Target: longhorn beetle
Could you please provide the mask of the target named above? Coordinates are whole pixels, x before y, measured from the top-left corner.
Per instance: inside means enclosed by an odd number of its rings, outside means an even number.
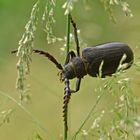
[[[64,104],[63,109],[64,125],[66,129],[68,129],[67,122],[67,109],[69,101],[71,94],[76,92],[79,91],[80,87],[81,80],[84,76],[88,74],[93,77],[98,77],[100,71],[99,71],[101,63],[102,63],[103,61],[101,78],[103,78],[107,76],[110,76],[117,71],[117,69],[124,54],[126,56],[125,60],[123,60],[122,64],[127,64],[125,68],[123,69],[127,69],[132,65],[133,61],[133,53],[131,49],[129,48],[127,44],[120,42],[111,42],[98,45],[85,48],[82,52],[82,57],[80,54],[80,48],[78,39],[77,30],[76,24],[73,19],[71,15],[70,17],[72,26],[73,26],[74,35],[76,46],[77,56],[74,51],[70,51],[67,56],[63,67],[50,53],[41,50],[35,49],[33,49],[33,52],[42,55],[46,57],[52,62],[53,62],[60,71],[59,76],[60,74],[60,80],[65,82],[65,86],[64,91]],[[77,78],[75,90],[70,89],[70,85],[69,80],[74,78]],[[11,53],[15,53],[18,51],[16,50]]]

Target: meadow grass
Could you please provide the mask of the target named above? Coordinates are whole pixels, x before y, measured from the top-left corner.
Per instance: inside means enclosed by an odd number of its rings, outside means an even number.
[[[113,140],[138,140],[140,137],[140,130],[139,105],[139,100],[138,96],[134,92],[133,86],[135,86],[135,81],[133,73],[139,73],[140,69],[140,61],[138,56],[133,66],[132,67],[133,71],[129,74],[125,71],[120,71],[115,74],[111,77],[103,79],[100,78],[101,76],[98,77],[95,84],[94,91],[87,91],[94,93],[94,103],[90,107],[89,112],[86,114],[84,119],[79,122],[81,122],[79,126],[75,127],[74,131],[64,128],[64,136],[57,136],[57,139],[72,140]],[[33,7],[29,20],[25,27],[25,31],[20,41],[19,40],[18,56],[19,58],[17,66],[18,70],[17,87],[20,91],[23,100],[24,97],[29,99],[28,94],[25,94],[27,90],[25,87],[24,82],[27,75],[30,71],[31,54],[33,46],[34,46],[35,34],[39,20],[38,14],[39,6],[39,0]],[[42,19],[44,27],[44,31],[46,32],[46,37],[48,44],[52,44],[58,41],[64,42],[64,52],[66,57],[70,49],[76,49],[72,45],[74,41],[74,37],[70,32],[70,24],[69,13],[74,9],[75,1],[73,0],[68,0],[64,3],[63,7],[65,10],[64,14],[67,22],[66,25],[67,29],[65,38],[56,37],[53,33],[53,27],[55,22],[54,15],[54,11],[56,4],[56,0],[51,0],[46,2]],[[37,127],[50,136],[51,139],[55,139],[53,132],[49,133],[47,128],[37,119],[34,114],[29,111],[26,106],[6,92],[0,91],[0,95],[4,98],[11,101],[17,105],[30,119],[35,125]],[[132,17],[132,13],[129,7],[128,3],[121,0],[100,0],[108,14],[110,19],[114,22],[116,22],[113,12],[114,6],[121,6],[124,13],[128,16]],[[11,122],[11,118],[16,114],[16,108],[11,108],[9,109],[2,109],[0,116],[0,126],[4,125]],[[39,132],[35,132],[30,139],[35,140],[44,140],[47,138],[43,138]],[[70,116],[75,116],[69,111],[68,121],[72,121]],[[84,41],[80,38],[80,45]],[[101,104],[105,102],[104,106]],[[67,125],[72,123],[72,122]]]

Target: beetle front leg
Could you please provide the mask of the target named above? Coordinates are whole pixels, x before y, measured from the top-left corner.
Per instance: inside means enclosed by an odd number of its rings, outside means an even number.
[[[76,58],[76,54],[72,51],[70,51],[67,55],[65,62],[66,63],[64,65],[68,64],[70,60],[74,58],[75,56]]]
[[[77,89],[73,90],[70,89],[70,93],[75,93],[79,91],[81,82],[81,79],[77,79],[76,84],[76,88]]]

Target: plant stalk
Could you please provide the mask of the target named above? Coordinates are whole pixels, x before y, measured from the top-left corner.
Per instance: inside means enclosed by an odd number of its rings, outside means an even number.
[[[66,44],[66,57],[68,55],[70,47],[70,14],[68,14],[67,17],[66,30],[67,41]]]
[[[70,14],[67,15],[66,28],[66,38],[67,36],[66,45],[66,58],[69,52],[70,46]],[[66,126],[64,123],[64,140],[67,140],[68,135],[68,131]],[[68,109],[67,110],[68,112]],[[67,114],[67,113],[66,112],[66,114]],[[66,117],[67,119],[67,116]]]

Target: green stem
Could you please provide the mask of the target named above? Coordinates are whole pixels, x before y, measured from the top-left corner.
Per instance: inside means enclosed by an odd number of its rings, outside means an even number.
[[[66,30],[66,34],[67,38],[66,42],[67,40],[66,45],[66,57],[68,55],[70,47],[70,14],[68,14],[67,17]],[[64,140],[67,140],[67,135],[68,131],[65,125],[64,126]],[[68,109],[67,108],[67,110],[68,110]],[[67,114],[67,113],[66,112],[66,114]],[[67,116],[66,117],[67,119]]]
[[[67,38],[66,49],[66,56],[69,52],[70,44],[70,14],[68,14],[67,17],[67,21],[66,25],[67,23],[66,28],[66,34]]]
[[[92,107],[90,111],[85,119],[79,128],[71,139],[72,140],[76,140],[76,138],[79,133],[85,124],[89,119],[95,110],[95,109],[102,97],[105,93],[103,91],[97,98],[96,102],[95,103]]]

